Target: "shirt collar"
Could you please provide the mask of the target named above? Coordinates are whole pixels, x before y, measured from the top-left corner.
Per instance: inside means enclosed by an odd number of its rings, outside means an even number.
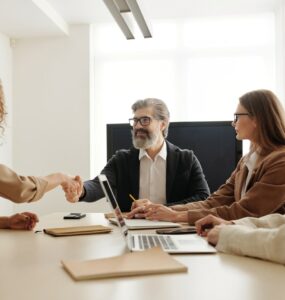
[[[247,158],[245,162],[245,164],[249,170],[254,168],[256,164],[258,158],[258,154],[255,152],[254,152],[250,154]]]
[[[155,159],[160,156],[162,159],[166,160],[167,154],[167,150],[166,143],[164,140],[163,145],[160,151],[156,156]],[[146,151],[145,149],[140,149],[139,154],[139,160],[145,156],[149,158],[149,156]]]

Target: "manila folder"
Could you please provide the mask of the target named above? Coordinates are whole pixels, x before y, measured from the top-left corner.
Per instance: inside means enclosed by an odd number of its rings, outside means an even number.
[[[167,273],[187,272],[187,267],[176,260],[167,253],[157,247],[143,251],[128,253],[115,257],[83,261],[62,261],[62,264],[65,269],[71,276],[75,280],[97,279],[102,278],[120,277],[152,274]]]
[[[80,235],[91,234],[108,233],[112,231],[112,228],[106,226],[98,225],[91,225],[87,226],[66,227],[56,228],[48,228],[43,231],[47,234],[58,237],[59,236],[67,236]]]

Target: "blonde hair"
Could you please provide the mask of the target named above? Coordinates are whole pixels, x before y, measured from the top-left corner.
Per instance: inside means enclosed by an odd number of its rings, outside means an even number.
[[[283,108],[280,102],[275,94],[268,90],[264,90],[262,89],[249,92],[240,97],[239,101],[242,106],[247,110],[251,117],[255,117],[257,125],[256,138],[256,144],[251,144],[251,151],[258,151],[262,155],[266,155],[281,146],[285,145],[285,113]]]

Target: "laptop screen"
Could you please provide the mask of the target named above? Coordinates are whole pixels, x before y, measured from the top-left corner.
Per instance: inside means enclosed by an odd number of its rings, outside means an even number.
[[[98,177],[102,188],[106,198],[107,198],[108,202],[110,203],[119,225],[119,226],[121,229],[124,236],[126,237],[128,233],[128,229],[127,227],[121,211],[116,199],[111,188],[106,176],[104,175],[99,175]]]

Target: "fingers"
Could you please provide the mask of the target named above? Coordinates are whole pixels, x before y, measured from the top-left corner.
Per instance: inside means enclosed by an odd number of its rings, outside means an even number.
[[[80,194],[76,192],[72,192],[68,191],[69,192],[65,192],[65,196],[66,200],[72,203],[75,203],[79,201]]]
[[[158,208],[151,207],[147,207],[145,210],[145,218],[150,219],[154,218],[153,217],[156,213],[158,209]]]
[[[163,211],[164,207],[164,206],[160,204],[152,204],[145,206],[145,212],[146,216],[150,216],[155,213],[159,211],[161,208]]]
[[[130,217],[133,218],[150,218],[152,214],[159,205],[155,204],[152,204],[148,205],[142,205],[136,208],[130,212]]]
[[[81,195],[83,188],[83,182],[80,176],[76,175],[78,176],[75,176],[75,180],[78,184],[77,185],[77,194],[80,195]]]
[[[216,226],[208,232],[207,239],[208,243],[214,246],[216,246],[219,240],[220,232],[222,228],[225,224],[221,224]]]
[[[139,200],[132,202],[131,209],[132,210],[133,210],[138,207],[137,203],[135,203]]]
[[[35,226],[38,219],[36,215],[32,213],[24,212],[26,213],[18,213],[9,217],[9,221],[8,228],[12,229],[23,230],[32,230]]]
[[[131,208],[132,210],[138,207],[143,206],[149,205],[153,203],[148,199],[139,199],[135,201],[133,201]]]
[[[31,230],[35,227],[37,222],[39,222],[38,216],[36,214],[29,212],[25,212],[21,214],[25,216],[29,219],[26,219],[26,228],[27,230]]]
[[[151,205],[141,206],[137,207],[127,214],[127,218],[131,219],[132,218],[142,219],[143,218],[150,220],[160,220],[164,219],[166,220],[168,219],[170,214],[172,215],[173,213],[171,209],[161,204],[149,204]]]
[[[222,219],[219,218],[210,214],[205,217],[195,222],[195,223],[197,234],[204,236],[206,236],[209,230],[210,229],[214,227],[216,225],[218,225],[222,223]]]
[[[151,220],[169,221],[176,222],[178,212],[175,211],[170,208],[165,206],[161,204],[154,204],[147,206],[145,210],[145,218]]]
[[[140,218],[145,218],[145,208],[144,206],[140,206],[134,209],[125,216],[129,219],[135,218],[142,219]]]
[[[39,222],[39,219],[37,215],[33,213],[29,212],[24,212],[21,214],[28,216],[31,220],[32,218],[35,222]]]
[[[72,177],[69,176],[69,179],[62,183],[62,188],[65,193],[66,200],[73,203],[78,201],[80,196],[81,196],[83,189],[83,183],[81,177],[77,175],[78,176]]]

